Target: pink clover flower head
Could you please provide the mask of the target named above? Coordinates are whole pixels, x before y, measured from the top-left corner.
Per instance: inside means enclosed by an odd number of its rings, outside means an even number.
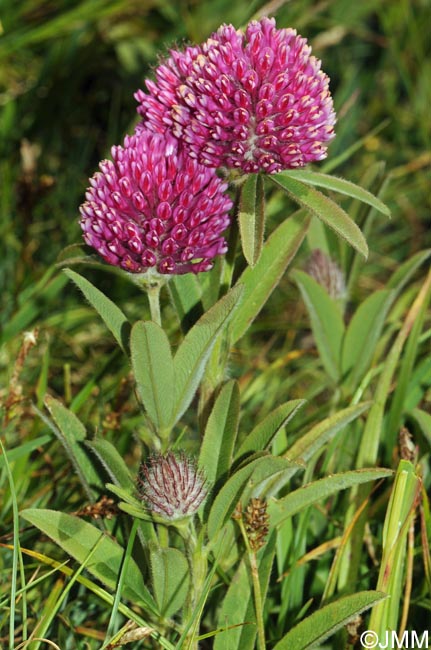
[[[274,19],[264,18],[249,23],[244,33],[230,25],[223,25],[199,48],[188,48],[183,53],[171,52],[171,57],[156,72],[156,82],[147,82],[149,96],[140,91],[135,96],[140,104],[138,111],[143,117],[143,123],[159,128],[170,128],[175,136],[184,142],[191,156],[207,166],[239,169],[246,173],[275,173],[284,169],[302,167],[308,163],[321,160],[327,156],[327,144],[334,136],[335,113],[329,87],[329,77],[321,71],[321,62],[313,56],[307,42],[292,29],[277,29]]]
[[[208,492],[204,476],[197,468],[195,461],[189,458],[183,453],[168,452],[164,455],[158,454],[151,457],[148,463],[141,466],[140,474],[138,480],[138,487],[141,498],[145,501],[149,509],[157,515],[168,520],[175,520],[193,515],[200,507]]]
[[[111,160],[103,160],[99,166],[100,170],[91,179],[85,202],[80,208],[81,217],[80,222],[85,242],[96,250],[105,261],[132,273],[144,273],[151,269],[161,274],[183,274],[189,272],[198,273],[212,268],[214,256],[226,253],[227,245],[221,233],[229,226],[229,212],[233,202],[225,192],[227,185],[216,175],[215,171],[200,164],[182,151],[177,140],[170,135],[142,131],[132,136],[126,136],[123,146],[113,146]]]

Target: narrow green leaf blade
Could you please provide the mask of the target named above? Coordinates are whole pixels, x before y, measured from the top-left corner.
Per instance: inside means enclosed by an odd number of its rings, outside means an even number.
[[[91,574],[112,590],[115,590],[123,559],[124,551],[116,542],[91,524],[84,521],[77,517],[53,510],[43,509],[27,509],[20,513],[23,518],[47,535],[67,553],[80,563],[84,562],[90,552],[103,536],[103,538],[86,567]],[[124,596],[136,604],[140,604],[145,608],[154,613],[158,612],[157,606],[143,581],[142,574],[133,558],[129,559],[123,590]]]
[[[240,467],[226,482],[217,494],[211,507],[208,519],[208,535],[211,540],[224,525],[228,520],[246,488],[248,481],[253,476],[253,487],[273,475],[280,475],[280,473],[288,471],[294,465],[297,470],[296,464],[287,459],[265,454],[251,460],[247,464]]]
[[[289,448],[285,456],[291,460],[302,460],[306,462],[341,430],[351,422],[357,418],[371,406],[373,402],[365,402],[348,407],[328,417],[314,426]]]
[[[228,472],[231,466],[232,455],[237,433],[240,408],[240,395],[237,381],[231,380],[224,385],[216,399],[208,419],[204,434],[199,457],[199,465],[205,472],[206,477],[210,484],[214,484],[219,478]]]
[[[281,405],[268,415],[259,423],[255,427],[247,436],[242,443],[235,455],[235,459],[239,459],[246,454],[265,450],[268,447],[275,436],[290,420],[301,406],[305,404],[305,400],[298,399],[289,401]]]
[[[98,313],[119,344],[122,349],[126,351],[130,330],[130,324],[122,310],[104,294],[87,280],[76,272],[65,268],[64,272],[78,287],[82,292],[86,298]]]
[[[342,345],[345,329],[339,308],[322,287],[310,276],[304,272],[296,270],[292,274],[299,287],[310,317],[312,332],[323,364],[328,374],[334,381],[338,381],[340,375],[341,355]]]
[[[134,485],[128,468],[123,458],[113,444],[108,440],[101,438],[97,438],[93,440],[86,441],[86,446],[93,451],[107,472],[112,481],[117,485],[127,489],[134,487]]]
[[[368,246],[362,233],[358,227],[341,207],[322,193],[310,186],[297,180],[279,173],[277,174],[269,175],[269,179],[290,195],[290,197],[301,206],[308,209],[350,244],[354,248],[366,258],[368,255]]]
[[[339,491],[347,489],[355,485],[373,481],[382,478],[393,476],[393,470],[382,468],[366,469],[354,470],[332,475],[305,485],[297,489],[280,499],[270,499],[268,506],[268,510],[270,517],[271,525],[276,526],[280,525],[295,514],[308,507],[328,497],[333,495]]]
[[[371,193],[363,188],[347,180],[330,175],[305,169],[297,169],[295,170],[284,170],[280,175],[287,176],[313,186],[321,187],[328,190],[334,191],[360,201],[369,205],[385,215],[390,217],[390,210],[386,205]]]
[[[283,275],[288,265],[295,255],[306,234],[310,219],[303,211],[299,211],[278,226],[264,244],[260,258],[254,268],[247,267],[238,281],[244,286],[244,293],[242,301],[233,318],[230,328],[230,340],[233,345],[246,331],[258,314]]]
[[[132,365],[139,395],[150,418],[159,431],[167,428],[171,420],[173,407],[174,375],[174,366],[169,342],[166,334],[160,326],[152,321],[138,321],[132,328],[130,343]]]
[[[63,446],[74,468],[77,473],[89,499],[94,501],[94,487],[102,488],[103,484],[83,445],[86,438],[86,431],[84,426],[75,414],[69,410],[59,401],[49,395],[45,396],[45,404],[51,415],[54,421],[55,425],[41,412],[35,409],[59,439]]]
[[[343,597],[319,609],[296,625],[275,645],[273,650],[308,650],[316,647],[322,642],[344,626],[352,619],[373,606],[387,596],[383,593],[375,591],[364,591],[355,594]]]
[[[265,221],[265,209],[263,181],[262,176],[258,174],[250,174],[241,187],[240,193],[239,210],[239,227],[243,253],[249,265],[253,267],[259,259],[263,244]]]
[[[201,317],[189,331],[180,345],[174,358],[175,398],[171,425],[175,424],[180,418],[190,403],[200,382],[209,356],[216,339],[222,329],[228,322],[237,308],[243,292],[243,287],[239,284],[234,287]]]
[[[351,374],[348,380],[349,385],[355,387],[369,368],[387,316],[389,309],[393,302],[394,292],[386,290],[379,290],[370,295],[358,308],[350,322],[346,331],[343,343],[341,361],[343,375]]]
[[[181,551],[175,548],[155,548],[150,549],[150,561],[153,587],[156,600],[162,616],[168,618],[175,614],[183,605],[187,596],[190,581],[189,566],[186,558]]]

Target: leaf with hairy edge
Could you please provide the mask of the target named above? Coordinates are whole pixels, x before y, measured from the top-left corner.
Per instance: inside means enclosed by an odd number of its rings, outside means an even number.
[[[86,566],[86,570],[110,589],[115,591],[123,560],[124,549],[99,529],[77,517],[53,510],[43,509],[28,509],[19,513],[23,518],[47,535],[67,553],[80,563],[84,561],[98,542],[97,548]],[[158,613],[157,605],[145,585],[139,568],[135,561],[130,557],[128,563],[123,589],[124,596],[135,604],[140,605],[154,613]]]
[[[386,597],[385,593],[374,591],[364,591],[351,595],[345,596],[319,609],[301,621],[293,628],[274,646],[273,650],[308,650],[314,648],[344,626],[351,620]]]
[[[243,558],[230,584],[221,606],[218,618],[218,626],[220,630],[214,641],[214,650],[254,650],[257,631],[255,609],[253,598],[253,588],[248,561]],[[272,534],[268,539],[265,545],[257,554],[257,562],[262,601],[264,603],[266,598],[276,546],[276,535]]]
[[[355,184],[342,178],[338,178],[331,175],[304,169],[297,169],[295,170],[284,170],[280,175],[289,177],[310,185],[321,187],[328,190],[334,191],[360,201],[369,205],[385,215],[390,217],[390,210],[386,205],[371,193],[362,187]]]
[[[230,341],[233,345],[246,331],[258,314],[283,275],[288,265],[295,255],[306,234],[310,219],[304,211],[299,211],[283,222],[277,227],[264,244],[259,260],[253,268],[247,267],[242,274],[238,282],[244,286],[244,293],[242,301],[232,320],[230,328]]]
[[[97,438],[96,439],[87,441],[85,443],[88,448],[93,451],[108,474],[110,478],[115,484],[124,488],[130,488],[134,486],[129,470],[123,458],[112,443],[105,439]]]
[[[309,314],[313,335],[323,364],[327,372],[334,381],[338,381],[340,376],[341,354],[342,345],[345,329],[339,308],[326,292],[311,276],[304,272],[296,270],[291,275],[298,284]]]
[[[393,476],[394,470],[383,468],[373,468],[367,469],[354,470],[332,475],[305,485],[297,489],[280,499],[270,499],[268,506],[268,510],[270,517],[271,525],[276,526],[281,525],[284,521],[300,511],[334,494],[339,491],[344,490],[356,485],[387,477]]]
[[[90,303],[96,310],[123,350],[127,352],[130,328],[130,324],[122,310],[104,294],[87,280],[76,272],[65,268],[64,272],[78,287]]]
[[[368,255],[368,248],[364,237],[357,225],[353,222],[349,216],[339,205],[317,190],[310,186],[297,180],[279,173],[268,176],[278,187],[287,192],[291,199],[303,207],[308,209],[350,244],[354,248],[366,258]]]
[[[343,342],[341,360],[342,371],[344,376],[350,373],[348,380],[349,385],[355,388],[365,373],[369,368],[379,340],[388,311],[393,302],[394,292],[386,290],[379,290],[370,295],[359,307],[348,325]]]
[[[243,253],[249,265],[253,267],[259,259],[263,244],[265,221],[265,206],[263,180],[261,174],[249,174],[246,180],[241,187],[240,193],[239,210],[239,227]]]
[[[170,346],[166,333],[159,325],[152,321],[138,321],[132,328],[130,343],[132,365],[139,395],[149,417],[159,431],[163,431],[168,427],[171,420],[173,408],[174,368]]]
[[[203,374],[207,360],[217,337],[232,316],[234,310],[238,308],[244,288],[239,284],[234,287],[200,318],[186,335],[179,347],[174,358],[174,367],[175,387],[174,405],[171,425],[173,426],[180,418],[190,403],[196,391]]]
[[[258,423],[243,441],[235,455],[235,459],[238,460],[246,454],[265,450],[279,431],[286,425],[295,414],[300,407],[304,405],[306,400],[297,399],[289,401],[281,405],[263,419],[262,422]]]
[[[265,489],[266,496],[276,494],[296,472],[300,467],[299,462],[306,463],[331,440],[334,438],[337,433],[358,417],[372,405],[372,401],[351,406],[336,413],[325,419],[314,426],[307,432],[303,435],[285,452],[284,457],[290,460],[293,464],[291,469],[287,469],[280,478],[276,478]]]
[[[296,469],[298,468],[297,464],[287,459],[273,456],[269,454],[260,455],[246,464],[241,466],[226,482],[220,490],[215,498],[209,513],[208,522],[208,535],[211,540],[224,525],[228,520],[246,488],[248,481],[253,480],[254,484],[254,474],[256,474],[256,483],[263,481],[270,476],[288,471],[294,464]]]
[[[159,548],[155,547],[150,550],[150,560],[153,590],[162,616],[168,618],[175,614],[183,605],[187,596],[190,581],[189,566],[187,559],[181,551],[175,548]]]
[[[96,487],[98,492],[103,488],[103,484],[88,454],[84,448],[83,444],[86,438],[86,431],[84,426],[75,414],[70,411],[59,401],[49,395],[45,396],[45,404],[53,419],[54,423],[34,406],[34,409],[55,434],[60,441],[77,473],[89,499],[94,502],[95,497],[94,488]]]
[[[234,379],[224,385],[217,397],[208,419],[204,434],[199,457],[199,466],[205,471],[205,475],[210,484],[214,484],[219,478],[228,472],[231,466],[232,455],[238,428],[240,405],[240,397],[238,384]]]

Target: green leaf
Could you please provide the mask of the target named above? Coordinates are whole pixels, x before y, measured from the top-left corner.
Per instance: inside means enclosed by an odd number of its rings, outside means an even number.
[[[274,646],[273,650],[308,650],[316,647],[323,641],[334,634],[338,630],[345,626],[348,622],[386,597],[383,593],[375,591],[365,591],[343,597],[319,609],[296,625]]]
[[[294,416],[298,409],[305,404],[305,400],[291,400],[281,405],[268,415],[259,423],[255,427],[245,438],[235,455],[236,460],[241,458],[246,454],[265,450],[277,434],[290,420]]]
[[[47,395],[45,398],[45,404],[49,411],[57,427],[41,412],[38,413],[55,434],[62,444],[67,454],[77,473],[89,499],[93,502],[94,498],[93,488],[103,489],[103,484],[90,459],[82,444],[86,438],[86,431],[84,426],[80,421],[75,414],[68,410],[62,403],[51,396]]]
[[[386,477],[393,476],[393,470],[382,468],[354,470],[332,475],[305,485],[297,489],[280,499],[270,499],[268,506],[268,512],[270,516],[270,521],[272,526],[279,526],[289,518],[303,509],[308,507],[319,501],[331,496],[339,491],[347,489],[353,486]]]
[[[149,417],[160,432],[167,429],[172,418],[174,383],[174,366],[169,342],[166,334],[160,326],[152,321],[138,321],[132,328],[130,343],[132,365],[139,395]]]
[[[244,286],[244,293],[242,301],[232,320],[230,328],[230,340],[233,345],[246,331],[258,314],[283,275],[289,263],[294,257],[306,234],[308,226],[310,220],[302,210],[283,222],[273,232],[263,246],[260,258],[254,268],[247,267],[241,276],[238,282]]]
[[[336,203],[320,192],[302,182],[285,175],[283,172],[271,175],[267,177],[286,192],[296,202],[301,206],[308,209],[319,218],[366,258],[368,255],[368,249],[367,244],[362,233],[356,224],[352,221],[347,213]]]
[[[428,443],[431,448],[431,414],[419,408],[416,408],[411,411],[410,415],[415,419]],[[8,453],[9,458],[11,453]]]
[[[299,287],[310,317],[312,332],[323,364],[328,374],[334,381],[338,381],[340,376],[341,349],[345,330],[344,325],[339,308],[322,287],[310,276],[302,271],[297,270],[291,273]]]
[[[44,509],[27,509],[20,513],[23,518],[47,535],[67,553],[80,563],[84,562],[90,552],[102,537],[101,541],[86,567],[91,574],[113,591],[115,590],[124,556],[124,550],[110,537],[91,524],[84,521],[77,517],[52,510]],[[158,608],[151,595],[144,583],[140,569],[133,558],[129,558],[123,589],[124,596],[135,604],[141,606],[154,613],[158,613]]]
[[[394,291],[380,290],[372,294],[359,306],[349,324],[344,337],[341,359],[342,371],[344,377],[350,372],[348,383],[352,388],[356,387],[369,367],[375,352],[376,346],[379,340],[388,311],[394,299]]]
[[[172,417],[172,426],[178,421],[192,400],[203,374],[207,360],[218,335],[230,319],[234,311],[238,306],[243,290],[242,285],[236,285],[200,318],[186,335],[179,347],[174,358],[174,371],[175,381],[174,385],[175,399]]]
[[[272,475],[278,474],[291,468],[294,463],[289,460],[265,454],[252,459],[246,465],[242,465],[225,483],[215,498],[209,513],[208,522],[208,535],[211,540],[229,519],[242,495],[249,481],[253,478],[253,485],[255,485]]]
[[[203,313],[202,302],[202,290],[198,279],[196,275],[191,273],[180,275],[173,275],[170,280],[166,285],[169,291],[178,313],[183,328],[186,332]]]
[[[396,271],[392,275],[387,284],[387,289],[396,289],[397,295],[411,278],[420,265],[426,261],[431,255],[431,249],[427,249],[418,252],[398,267]]]
[[[270,484],[266,486],[265,491],[266,495],[276,494],[296,472],[300,467],[306,463],[330,441],[334,438],[337,433],[358,417],[371,406],[372,402],[365,402],[363,403],[349,407],[334,414],[315,425],[309,431],[304,434],[285,452],[284,457],[290,460],[293,464],[291,469],[287,469],[283,474],[281,478],[277,477]]]
[[[396,629],[399,623],[399,612],[405,589],[404,584],[405,562],[408,535],[415,517],[415,512],[423,486],[422,481],[411,462],[402,459],[398,466],[384,522],[382,537],[382,553],[377,584],[377,589],[387,594],[389,598],[378,605],[372,612],[368,626],[370,630],[374,630],[381,639],[387,630]]]
[[[358,200],[369,205],[385,215],[390,217],[390,210],[385,204],[372,194],[363,188],[347,180],[323,173],[302,169],[295,170],[284,170],[281,174],[303,182],[310,185],[321,187],[325,189],[337,192]]]
[[[218,626],[220,630],[214,641],[214,650],[253,650],[257,633],[255,609],[253,599],[253,588],[248,561],[243,558],[230,584],[218,615]],[[258,572],[262,598],[262,602],[265,602],[275,552],[276,536],[271,534],[262,550],[258,551],[257,558]]]
[[[250,174],[242,185],[240,190],[239,211],[239,227],[243,252],[246,260],[251,267],[255,266],[260,256],[263,244],[265,221],[265,202],[263,182],[262,176],[258,174]]]
[[[186,558],[180,550],[173,548],[152,548],[150,552],[150,560],[153,588],[156,600],[162,616],[168,618],[177,612],[183,605],[187,596],[190,579],[189,570],[189,566]]]
[[[123,458],[112,443],[105,439],[99,438],[92,440],[86,441],[86,446],[93,451],[107,472],[112,481],[117,485],[126,488],[130,488],[134,485],[128,468]]]
[[[371,407],[372,402],[370,401],[348,407],[334,414],[315,425],[306,433],[299,438],[289,449],[284,455],[291,460],[297,460],[301,459],[306,462],[341,430]]]
[[[12,449],[7,449],[7,458],[10,463],[32,453],[32,452],[48,443],[53,439],[51,435],[45,434],[27,442],[23,443],[16,447]],[[4,456],[0,453],[0,469],[4,466],[5,461]]]
[[[232,455],[238,428],[240,404],[240,395],[237,381],[231,380],[224,385],[216,399],[208,419],[204,434],[199,457],[199,466],[205,471],[205,475],[210,484],[214,484],[219,478],[228,472],[231,466]]]
[[[87,280],[76,272],[65,268],[64,272],[78,287],[103,320],[123,350],[126,351],[130,330],[130,324],[121,309],[104,294]]]

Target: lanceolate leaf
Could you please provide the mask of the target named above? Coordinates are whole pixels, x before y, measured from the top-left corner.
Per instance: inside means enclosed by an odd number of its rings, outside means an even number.
[[[386,597],[386,594],[375,591],[365,591],[346,596],[319,609],[296,625],[274,646],[274,650],[307,650],[318,647],[322,642],[344,626],[348,622]]]
[[[270,517],[271,525],[278,526],[286,520],[303,509],[332,495],[341,490],[344,490],[356,485],[386,477],[392,476],[394,472],[390,469],[378,468],[355,470],[332,475],[305,485],[290,493],[281,499],[270,499],[268,510]]]
[[[288,471],[293,464],[290,460],[265,454],[252,459],[247,464],[240,467],[226,482],[218,493],[213,503],[209,514],[208,523],[208,534],[209,538],[213,538],[224,525],[232,514],[246,487],[249,480],[253,474],[253,484],[256,475],[256,484],[273,475],[278,475],[283,472]]]
[[[158,429],[162,431],[166,429],[170,422],[173,408],[174,374],[174,367],[169,342],[164,330],[157,324],[152,321],[139,321],[133,326],[131,335],[130,344],[132,364],[138,391],[149,417]]]
[[[84,562],[89,553],[102,538],[86,567],[91,574],[112,590],[116,589],[117,582],[123,560],[124,550],[108,536],[92,525],[77,517],[52,510],[40,509],[27,509],[20,513],[24,519],[38,528],[55,542],[67,553],[80,563]],[[153,613],[157,613],[157,606],[145,585],[139,568],[133,558],[129,558],[123,589],[124,596],[135,604],[139,605]]]
[[[310,186],[302,182],[281,173],[277,174],[269,175],[269,179],[290,195],[290,197],[301,206],[308,209],[330,227],[366,258],[368,255],[368,248],[365,239],[357,225],[351,220],[349,216],[339,205],[317,190]]]
[[[372,294],[360,305],[349,324],[344,338],[341,361],[343,376],[350,372],[349,385],[355,388],[369,367],[374,354],[376,345],[379,340],[388,311],[393,301],[394,291],[381,290]]]
[[[150,557],[152,580],[154,592],[162,617],[170,617],[177,612],[184,603],[188,590],[190,578],[188,561],[181,551],[175,548],[164,548],[156,547],[151,549],[150,553]]]
[[[41,412],[35,409],[59,439],[77,473],[89,499],[94,501],[95,493],[93,487],[102,488],[103,484],[83,445],[86,437],[86,431],[84,426],[80,421],[75,414],[68,410],[59,400],[47,395],[45,399],[45,404],[49,411],[54,421],[55,425]]]
[[[263,181],[262,175],[257,174],[249,174],[241,189],[239,207],[239,226],[243,253],[249,265],[254,266],[257,262],[261,253],[263,242],[265,222],[265,207]]]
[[[281,176],[287,176],[313,186],[317,186],[343,194],[367,204],[373,207],[380,212],[390,217],[390,210],[385,204],[372,194],[363,188],[347,180],[322,173],[303,169],[287,170],[281,172]]]
[[[265,491],[267,495],[275,494],[286,482],[290,478],[294,475],[299,468],[301,462],[305,463],[310,459],[330,441],[334,438],[337,433],[358,417],[370,407],[373,402],[365,402],[360,404],[351,406],[336,413],[325,419],[314,426],[307,432],[300,437],[287,451],[284,456],[294,463],[291,469],[287,469],[281,478],[275,478],[271,484],[266,487]]]
[[[64,273],[75,283],[103,320],[123,350],[127,350],[127,343],[130,330],[130,324],[126,317],[119,307],[114,303],[104,294],[87,280],[76,272],[65,268]]]
[[[123,458],[112,443],[105,439],[101,438],[97,438],[93,440],[86,441],[86,446],[92,450],[96,455],[111,479],[115,484],[123,487],[124,488],[130,488],[135,485],[132,480],[127,466]]]
[[[229,471],[231,465],[233,448],[235,443],[237,433],[240,407],[240,395],[237,381],[231,380],[225,384],[217,397],[207,422],[199,457],[199,466],[205,471],[205,475],[210,484],[214,484],[219,478]]]
[[[174,360],[174,374],[175,378],[174,389],[175,394],[172,421],[172,426],[179,419],[192,400],[203,374],[205,366],[217,336],[232,316],[240,301],[244,288],[239,284],[233,288],[199,319],[185,337],[177,351]]]
[[[309,314],[313,335],[323,364],[330,377],[337,382],[340,376],[341,354],[342,343],[345,329],[339,308],[322,287],[310,276],[306,273],[296,270],[292,274],[300,289]]]
[[[230,328],[230,340],[233,345],[246,331],[258,314],[283,275],[289,263],[294,257],[306,234],[309,222],[309,218],[304,211],[300,211],[280,224],[270,236],[263,246],[260,258],[254,268],[247,267],[240,277],[239,281],[244,287],[243,299],[232,320]]]
[[[275,436],[289,421],[293,417],[297,411],[305,402],[305,400],[292,400],[283,404],[277,408],[256,425],[252,431],[246,437],[236,453],[235,458],[239,459],[246,454],[265,450],[269,445]]]

